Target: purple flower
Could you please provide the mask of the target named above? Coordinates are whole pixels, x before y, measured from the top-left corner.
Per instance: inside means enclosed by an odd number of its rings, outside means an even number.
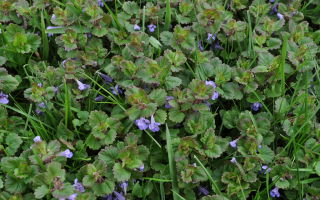
[[[113,196],[114,195],[110,194],[104,197],[103,196],[103,200],[113,200]]]
[[[207,81],[204,83],[208,86],[213,86],[211,87],[216,88],[216,85],[214,81]]]
[[[41,137],[40,136],[36,136],[33,140],[35,143],[39,143],[42,142]]]
[[[150,122],[149,120],[144,118],[139,118],[141,119],[135,120],[135,124],[137,125],[140,130],[144,130],[147,129],[150,123]]]
[[[229,161],[232,163],[237,163],[237,161],[235,157],[231,157],[233,158]]]
[[[258,145],[258,148],[261,149],[262,147],[262,145]]]
[[[68,200],[76,200],[76,198],[78,194],[76,193],[73,194],[68,197]]]
[[[78,89],[82,91],[82,90],[86,90],[86,89],[90,88],[90,85],[86,84],[83,83],[78,80],[76,80],[76,81],[78,85]]]
[[[211,41],[211,38],[213,42],[216,38],[216,34],[214,34],[208,33],[207,36],[207,41]]]
[[[103,1],[101,0],[97,0],[98,5],[101,7],[105,6],[104,5]]]
[[[218,40],[217,40],[214,46],[214,49],[219,50],[223,50],[223,48],[220,44]]]
[[[274,3],[276,1],[274,0],[269,0],[270,3]]]
[[[272,15],[278,13],[278,4],[276,4],[272,6],[270,13]]]
[[[114,192],[114,193],[116,197],[114,200],[125,200],[125,198],[122,194],[115,191]]]
[[[60,28],[63,28],[60,26],[49,26],[45,29],[48,30]],[[49,38],[50,37],[53,36],[53,33],[48,33]]]
[[[143,164],[137,169],[141,172],[144,171],[144,164]]]
[[[56,19],[56,15],[54,14],[52,14],[51,20],[55,20]]]
[[[0,104],[8,104],[9,102],[8,95],[4,93],[1,91],[0,94]]]
[[[171,108],[171,104],[170,106],[169,101],[174,99],[174,97],[172,96],[168,96],[167,95],[166,100],[165,108],[170,109]]]
[[[44,102],[42,102],[37,105],[39,108],[46,108],[46,106]]]
[[[102,77],[100,78],[103,78],[106,84],[113,82],[113,79],[109,76],[105,74],[101,73],[98,74]]]
[[[96,97],[95,100],[96,101],[98,102],[103,100],[105,97],[101,95],[100,95]]]
[[[284,20],[284,16],[280,13],[277,13],[277,16],[279,20]]]
[[[38,83],[37,85],[38,87],[42,87],[44,85],[42,83]]]
[[[204,187],[199,186],[198,191],[199,189],[199,193],[205,196],[209,195],[209,191]]]
[[[238,139],[236,139],[230,142],[229,143],[232,148],[237,148],[237,145]]]
[[[219,97],[219,93],[215,91],[213,94],[214,95],[210,98],[213,100],[215,100]]]
[[[154,32],[156,27],[158,27],[156,25],[152,24],[148,25],[148,27],[150,32]]]
[[[78,181],[77,177],[74,181],[73,188],[74,186],[74,189],[82,193],[85,192],[84,186],[79,182]]]
[[[66,149],[66,150],[58,154],[60,156],[62,156],[68,158],[72,158],[73,157],[73,153],[68,149]]]
[[[61,64],[65,69],[66,66],[65,65],[67,61],[68,60],[63,60],[61,63]]]
[[[274,189],[270,191],[270,196],[273,197],[280,197],[280,194],[278,190],[280,189],[277,187],[274,188]]]
[[[271,167],[270,169],[267,165],[263,165],[261,168],[263,169],[261,171],[265,173],[263,174],[269,173],[271,171]]]
[[[59,90],[59,88],[58,87],[54,87],[54,91],[56,95],[57,94]]]
[[[114,95],[118,95],[123,93],[122,88],[121,90],[119,85],[114,86],[116,87],[111,87],[109,88],[113,91],[111,91]]]
[[[157,122],[156,123],[154,117],[152,114],[151,119],[151,121],[149,125],[149,129],[153,132],[156,132],[160,130],[159,125],[161,124]]]
[[[198,42],[198,47],[201,52],[204,51],[204,48],[201,41]]]
[[[214,81],[207,81],[204,83],[208,86],[213,86],[211,87],[216,88],[216,85]],[[215,91],[212,96],[211,98],[212,100],[216,100],[219,96],[219,93]]]
[[[125,194],[126,194],[128,185],[128,183],[129,182],[125,181],[121,183],[120,186],[121,188],[124,193]]]
[[[35,110],[36,114],[38,114],[39,115],[43,113],[39,108],[36,108]]]
[[[258,102],[256,102],[252,104],[251,109],[254,111],[258,111],[262,106],[262,104]]]
[[[136,31],[140,31],[141,29],[141,27],[139,25],[135,24],[134,27],[135,32]]]

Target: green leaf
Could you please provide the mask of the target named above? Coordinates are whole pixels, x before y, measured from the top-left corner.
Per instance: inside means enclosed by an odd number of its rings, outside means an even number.
[[[286,114],[290,109],[290,106],[286,99],[286,98],[281,97],[279,98],[275,101],[275,112],[282,114]]]
[[[117,134],[116,130],[114,129],[110,129],[105,135],[104,140],[104,144],[107,145],[111,144],[115,141]]]
[[[122,181],[126,181],[130,179],[131,173],[127,170],[121,167],[122,166],[118,163],[116,163],[113,168],[113,174],[115,179],[121,182]]]
[[[274,157],[274,153],[270,148],[265,145],[263,145],[262,148],[259,148],[258,151],[259,152],[258,157],[262,159],[265,163],[269,163],[272,162],[272,161]]]
[[[273,50],[274,49],[279,49],[282,43],[282,41],[280,39],[276,38],[271,38],[266,42],[268,43],[266,43],[269,48],[269,49]]]
[[[132,193],[133,195],[138,197],[141,198],[143,197],[143,186],[142,188],[139,182],[138,182],[133,186]]]
[[[314,167],[315,170],[318,176],[320,176],[320,161],[317,161]]]
[[[61,164],[57,162],[52,162],[48,164],[47,169],[46,177],[49,181],[49,184],[51,180],[52,181],[57,177],[59,177],[61,181],[64,181],[65,179],[65,170],[63,169],[61,169]]]
[[[22,179],[18,179],[10,176],[8,176],[5,181],[5,186],[6,190],[12,193],[23,193],[27,188],[27,186]]]
[[[8,93],[15,90],[18,86],[19,85],[19,81],[14,77],[8,74],[7,70],[4,68],[0,68],[0,90],[1,90]]]
[[[10,133],[6,138],[6,143],[8,146],[6,149],[6,150],[8,154],[8,155],[13,156],[15,154],[22,143],[22,138],[21,140],[20,136],[15,133]]]
[[[288,180],[281,178],[275,183],[276,187],[278,187],[282,189],[286,189],[289,188],[290,184]]]
[[[221,110],[220,113],[221,117],[222,115],[222,119],[223,125],[229,129],[235,128],[239,118],[238,119],[240,112],[238,110],[234,109],[230,110],[227,110],[229,111]]]
[[[74,193],[74,189],[72,185],[69,183],[64,183],[62,188],[58,189],[60,190],[55,190],[52,194],[53,197],[58,198],[66,198]]]
[[[149,38],[149,40],[150,44],[154,47],[158,49],[161,49],[162,45],[157,39],[152,36]]]
[[[163,105],[165,103],[167,94],[165,90],[163,89],[157,89],[153,90],[149,95],[150,100],[151,99],[159,106]]]
[[[170,46],[172,45],[173,39],[173,35],[172,33],[167,31],[162,31],[164,32],[161,32],[160,36],[161,40],[165,45]]]
[[[0,56],[0,66],[4,65],[6,63],[7,59],[6,57]]]
[[[243,93],[242,93],[240,88],[238,84],[237,83],[229,82],[227,83],[222,85],[223,95],[224,98],[232,100],[233,99],[239,100],[243,98]]]
[[[107,180],[106,179],[103,183],[99,184],[94,184],[93,188],[94,194],[96,194],[98,196],[104,196],[112,193],[114,190],[115,185],[114,182]]]
[[[181,79],[177,77],[170,76],[166,78],[166,80],[165,84],[167,89],[170,90],[175,88],[181,84],[182,82],[182,80]]]
[[[35,189],[35,190],[34,194],[37,199],[42,199],[45,195],[49,193],[49,190],[47,186],[45,185],[43,185],[39,187]]]
[[[172,108],[169,112],[169,119],[174,122],[179,123],[183,121],[185,117],[185,114],[182,112],[178,110],[174,110]]]
[[[155,121],[160,123],[163,124],[164,124],[167,118],[167,112],[161,109],[160,109],[158,110],[157,110],[154,117],[155,117]]]
[[[117,148],[112,146],[109,146],[99,152],[98,157],[100,160],[105,161],[108,166],[112,166],[117,158],[118,158],[118,153],[119,153]]]
[[[139,7],[137,3],[132,1],[128,1],[124,3],[123,4],[123,9],[127,14],[131,15],[135,14],[138,15],[139,13]]]

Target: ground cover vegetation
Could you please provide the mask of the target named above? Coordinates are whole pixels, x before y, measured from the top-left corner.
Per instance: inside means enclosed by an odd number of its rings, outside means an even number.
[[[0,0],[0,199],[21,200],[44,199],[75,200],[101,199],[110,200],[140,199],[209,200],[265,199],[320,200],[320,101],[319,54],[320,32],[320,1],[316,0],[140,0],[134,1],[112,0]]]

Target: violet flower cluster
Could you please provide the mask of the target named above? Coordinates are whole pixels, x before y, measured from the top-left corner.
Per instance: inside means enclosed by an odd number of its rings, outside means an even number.
[[[0,94],[0,104],[8,104],[9,102],[8,95],[4,93],[1,91]]]
[[[142,117],[142,118],[135,120],[135,124],[137,125],[140,130],[145,130],[149,128],[150,131],[154,132],[158,132],[160,130],[159,125],[160,127],[160,123],[156,122],[153,115],[151,116],[151,120],[146,119]]]
[[[214,81],[206,81],[206,85],[209,86],[211,86],[215,89],[217,87]],[[219,93],[215,91],[214,91],[212,96],[211,99],[214,100],[218,99],[219,95]]]

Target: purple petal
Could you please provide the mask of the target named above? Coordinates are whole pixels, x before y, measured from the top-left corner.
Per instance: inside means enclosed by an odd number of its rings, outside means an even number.
[[[229,143],[232,148],[236,148],[237,146],[238,139],[234,140],[230,142]]]
[[[199,189],[199,193],[205,196],[209,195],[209,191],[204,187],[199,186],[198,191]]]
[[[235,157],[231,157],[233,158],[229,161],[232,163],[236,163],[237,161]]]
[[[58,156],[62,156],[68,158],[72,158],[73,157],[73,153],[68,149],[66,149],[66,150],[58,154],[60,155]]]
[[[42,142],[42,140],[40,136],[37,136],[32,140],[36,143]]]
[[[154,32],[156,27],[158,27],[156,25],[152,24],[151,24],[146,27],[148,27],[150,32]]]
[[[151,121],[149,125],[149,129],[153,132],[158,132],[160,130],[159,125],[160,127],[160,123],[156,122],[155,122],[153,114],[151,117]]]
[[[134,27],[135,32],[136,31],[140,31],[141,29],[141,27],[139,25],[135,24]]]
[[[280,188],[276,187],[274,189],[270,191],[270,196],[273,197],[280,197],[279,189]]]
[[[86,84],[83,83],[78,80],[76,80],[76,81],[78,85],[78,89],[82,91],[82,90],[86,90],[86,89],[90,88],[90,85]]]
[[[0,104],[8,104],[9,102],[8,95],[2,92],[0,92]]]
[[[137,125],[140,130],[144,130],[148,128],[150,121],[144,118],[139,118],[141,119],[135,120],[135,124]]]
[[[122,194],[115,191],[114,192],[114,193],[116,197],[117,198],[113,200],[125,200],[125,198]]]
[[[78,179],[75,179],[74,182],[73,186],[75,190],[76,190],[82,193],[85,192],[84,186],[79,182],[78,183]]]

